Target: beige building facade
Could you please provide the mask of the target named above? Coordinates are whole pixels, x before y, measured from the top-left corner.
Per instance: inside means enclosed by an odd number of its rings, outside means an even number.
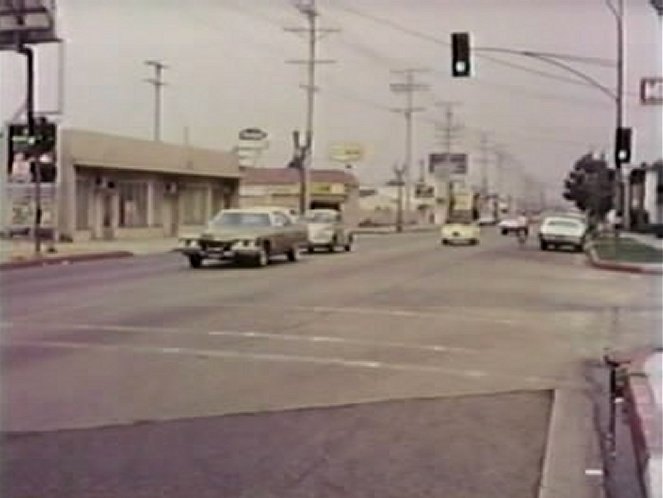
[[[78,130],[62,130],[59,140],[59,169],[56,231],[62,240],[117,239],[175,236],[183,231],[200,228],[220,209],[237,205],[241,173],[236,155],[232,153],[189,147]]]
[[[265,206],[275,206],[284,207],[297,212],[299,208],[300,188],[299,171],[291,168],[243,168],[243,175],[240,190],[240,205],[244,207]],[[346,221],[351,224],[359,223],[360,212],[359,203],[359,185],[355,176],[349,172],[341,170],[333,170],[313,169],[311,175],[310,208],[326,208],[335,209],[342,212]]]

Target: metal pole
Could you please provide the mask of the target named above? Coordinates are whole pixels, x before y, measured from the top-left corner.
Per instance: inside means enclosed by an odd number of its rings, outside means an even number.
[[[302,174],[301,202],[300,209],[301,213],[305,212],[309,209],[310,203],[310,179],[311,175],[310,171],[313,165],[313,139],[314,117],[315,91],[315,75],[316,53],[317,30],[316,21],[317,14],[315,0],[310,0],[309,6],[306,12],[309,23],[309,34],[307,74],[308,78],[307,89],[307,107],[306,130],[306,157],[302,164]]]
[[[403,230],[403,176],[406,169],[405,167],[394,166],[394,172],[396,176],[397,186],[397,207],[396,232],[402,232]]]
[[[411,201],[412,179],[411,171],[412,161],[412,144],[413,140],[412,133],[413,92],[414,91],[407,91],[407,103],[405,112],[406,122],[406,133],[405,176],[405,211],[408,223],[411,216]],[[406,76],[407,86],[413,89],[414,77],[410,71]]]
[[[26,114],[30,147],[29,160],[34,171],[34,183],[35,211],[33,223],[34,251],[38,257],[41,253],[41,232],[40,228],[42,215],[41,192],[41,172],[38,158],[35,158],[33,153],[35,142],[34,96],[34,53],[32,48],[21,44],[18,51],[26,57],[26,67],[27,71],[26,86]]]
[[[624,29],[623,25],[624,15],[624,4],[623,0],[617,0],[617,8],[610,7],[616,17],[617,29],[617,55],[616,94],[615,98],[616,110],[616,129],[622,128],[624,119],[623,106],[624,80]],[[624,199],[625,195],[623,174],[622,169],[622,161],[618,154],[616,154],[615,161],[615,171],[617,179],[616,185],[617,191],[616,199],[617,210],[621,212],[623,221],[626,221],[627,214]]]
[[[160,141],[161,132],[160,128],[161,120],[161,85],[156,83],[155,88],[155,105],[154,128],[154,141]],[[161,80],[161,71],[162,71],[160,66],[156,66],[156,78],[159,83]]]
[[[145,61],[145,64],[154,68],[155,74],[155,78],[144,80],[154,86],[154,123],[153,125],[154,141],[161,141],[161,107],[162,101],[161,97],[162,87],[167,84],[162,80],[163,74],[163,70],[167,68],[165,64],[159,61],[153,60]]]

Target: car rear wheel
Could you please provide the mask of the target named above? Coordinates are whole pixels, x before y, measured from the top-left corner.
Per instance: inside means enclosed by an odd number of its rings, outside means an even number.
[[[336,251],[337,243],[337,239],[334,237],[330,243],[327,247],[328,252],[333,253]]]
[[[446,239],[442,239],[441,242],[442,245],[448,245],[448,241]]]
[[[508,235],[508,230],[504,228],[502,228],[501,231],[501,235],[505,236]]]
[[[195,268],[196,269],[201,267],[202,266],[202,262],[203,260],[201,256],[197,255],[190,255],[188,259],[189,259],[189,264],[191,268]]]
[[[543,252],[544,251],[548,250],[548,243],[543,240],[541,240],[540,243],[540,248]]]
[[[260,248],[254,258],[254,266],[259,267],[264,267],[268,265],[269,261],[269,251],[267,246],[263,244]]]
[[[344,247],[344,248],[346,252],[351,252],[353,248],[353,237],[349,236],[347,242]]]
[[[300,252],[298,247],[297,246],[293,246],[287,253],[287,257],[289,262],[295,262],[299,261],[300,257]]]

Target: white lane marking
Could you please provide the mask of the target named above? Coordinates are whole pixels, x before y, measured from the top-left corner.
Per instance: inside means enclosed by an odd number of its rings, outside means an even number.
[[[409,310],[389,308],[345,307],[313,306],[264,305],[223,303],[219,307],[231,308],[272,309],[282,311],[297,311],[315,313],[326,313],[392,316],[410,318],[438,318],[442,317],[465,321],[478,321],[489,322],[495,324],[513,325],[518,323],[518,320],[480,316],[467,311],[462,314],[451,312],[443,308],[429,308],[425,310]]]
[[[603,471],[602,469],[588,468],[589,469],[585,469],[585,475],[590,476],[601,476],[603,475]]]
[[[50,325],[46,324],[35,324],[42,328],[52,327],[79,330],[131,333],[156,333],[188,335],[195,334],[199,335],[232,337],[284,341],[345,344],[349,345],[393,348],[448,353],[477,353],[481,351],[473,349],[435,344],[414,344],[399,342],[377,340],[373,341],[332,336],[314,336],[251,331],[218,330],[206,331],[199,331],[190,329],[162,327],[83,324],[75,324],[59,323]],[[32,325],[27,322],[0,322],[0,327],[8,328]]]
[[[234,350],[216,350],[189,348],[169,348],[135,345],[115,345],[91,343],[68,341],[39,341],[20,340],[3,343],[0,347],[8,348],[17,347],[25,347],[49,349],[64,349],[87,350],[105,352],[122,352],[138,354],[173,354],[206,358],[277,362],[282,363],[298,363],[352,368],[421,373],[442,374],[476,380],[487,377],[514,380],[521,380],[520,376],[499,373],[465,369],[455,369],[433,365],[408,364],[390,363],[368,360],[354,360],[335,357],[321,357],[283,354],[275,353],[250,353]],[[541,383],[551,386],[578,388],[578,384],[558,379],[541,377]]]

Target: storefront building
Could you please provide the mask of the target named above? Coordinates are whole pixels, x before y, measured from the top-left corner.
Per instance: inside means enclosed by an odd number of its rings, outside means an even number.
[[[284,207],[295,211],[299,210],[300,182],[299,170],[291,168],[242,168],[243,175],[240,190],[240,205],[244,207],[263,206],[263,205]],[[310,208],[327,208],[339,210],[344,213],[345,220],[350,223],[359,223],[359,186],[356,177],[350,172],[341,170],[313,169],[310,173],[311,186],[310,199]]]
[[[232,153],[189,147],[78,130],[63,130],[60,135],[57,204],[57,232],[61,240],[116,239],[175,236],[184,230],[201,228],[220,209],[238,205],[240,173],[236,155]]]

